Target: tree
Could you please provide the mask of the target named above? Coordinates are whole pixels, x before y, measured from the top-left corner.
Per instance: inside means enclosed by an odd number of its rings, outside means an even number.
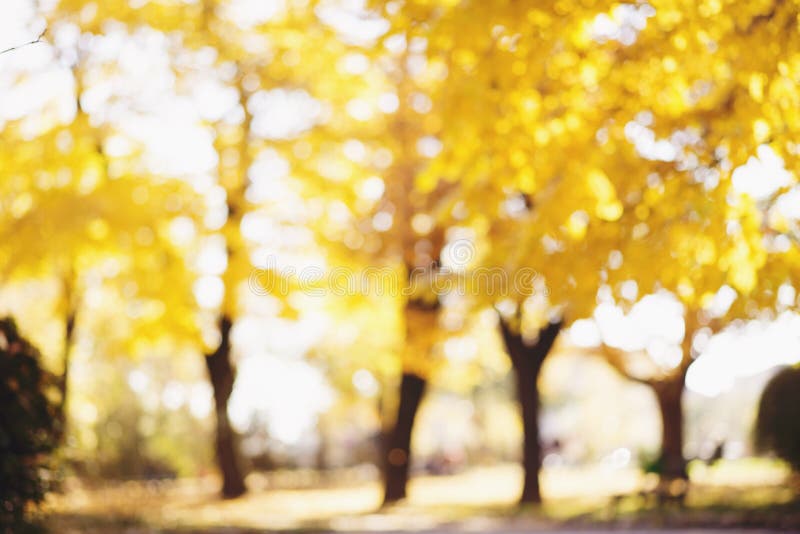
[[[605,118],[596,109],[598,98],[593,80],[576,76],[573,62],[575,52],[588,56],[587,63],[601,58],[603,51],[593,52],[573,34],[597,8],[575,7],[569,18],[556,13],[558,6],[537,6],[536,10],[518,3],[493,4],[466,2],[441,8],[427,33],[429,60],[447,64],[448,77],[433,99],[441,108],[443,128],[439,135],[444,149],[418,178],[417,185],[423,192],[440,183],[456,182],[460,184],[453,202],[459,209],[443,215],[456,218],[454,224],[470,229],[477,258],[466,268],[473,287],[468,291],[490,306],[510,300],[521,315],[501,319],[501,333],[515,370],[525,438],[522,457],[525,474],[521,502],[540,502],[538,478],[541,464],[538,430],[538,373],[564,321],[568,324],[592,306],[600,274],[598,247],[583,238],[588,226],[616,220],[618,201],[602,175],[594,179],[600,185],[586,189],[586,175],[599,164],[593,154],[594,131]],[[491,282],[492,272],[506,277],[504,287]],[[596,61],[595,69],[608,69],[607,61]],[[569,253],[556,253],[564,247]]]
[[[9,282],[19,279],[55,277],[62,285],[61,309],[64,327],[59,385],[60,397],[58,412],[63,429],[66,420],[70,359],[81,307],[81,297],[87,283],[85,277],[105,261],[115,261],[119,272],[136,272],[135,277],[147,278],[157,274],[179,273],[182,262],[170,244],[161,237],[172,214],[166,207],[176,198],[186,194],[179,185],[166,183],[159,185],[147,179],[128,177],[114,178],[104,177],[95,185],[82,191],[75,182],[53,189],[38,189],[28,174],[33,167],[24,165],[4,167],[10,173],[17,173],[25,179],[17,180],[10,196],[27,200],[24,210],[10,212],[2,233],[3,244],[0,250],[3,260],[2,269],[4,281]],[[48,162],[58,171],[70,170],[71,161],[83,166],[87,162],[71,152],[70,159]],[[132,210],[119,210],[118,205],[134,202],[143,190],[148,194],[149,203]],[[175,320],[161,323],[165,329],[183,324],[180,316],[171,316]],[[180,279],[176,277],[174,289],[181,288]],[[42,164],[41,159],[35,158],[29,165]],[[168,301],[170,297],[167,293],[159,297]],[[173,331],[186,333],[187,329],[177,328]],[[73,169],[77,176],[82,175],[79,169]]]
[[[439,127],[427,94],[442,72],[434,65],[418,64],[423,58],[424,43],[416,40],[413,27],[399,24],[385,32],[365,36],[336,27],[336,18],[354,15],[341,5],[321,3],[318,10],[330,36],[325,39],[326,49],[332,52],[329,62],[337,67],[319,70],[301,84],[327,113],[318,124],[280,150],[300,181],[304,197],[321,203],[324,209],[317,208],[318,218],[309,222],[329,264],[349,269],[359,282],[366,267],[383,268],[385,290],[393,297],[383,301],[386,306],[403,310],[397,323],[402,341],[394,350],[401,362],[396,416],[388,416],[384,455],[384,502],[388,504],[404,498],[411,455],[410,446],[413,423],[432,365],[429,355],[435,343],[439,296],[425,285],[438,269],[445,240],[444,228],[436,225],[435,214],[448,200],[446,186],[421,195],[413,187],[417,175],[437,145],[432,133]],[[385,23],[378,10],[356,10],[356,15],[365,25]],[[356,306],[376,303],[356,290],[353,295]],[[384,406],[393,406],[386,394]],[[307,155],[297,157],[299,147]]]
[[[541,368],[561,329],[561,321],[551,323],[541,329],[535,342],[531,343],[522,334],[513,330],[502,318],[500,323],[503,340],[514,367],[518,397],[521,407],[524,435],[522,464],[524,471],[523,489],[520,498],[520,503],[536,503],[541,501],[539,479],[542,457],[538,420],[540,403],[537,383]]]
[[[763,451],[771,451],[788,463],[795,472],[800,471],[800,428],[798,424],[799,419],[797,411],[799,405],[796,401],[800,376],[797,368],[785,368],[780,371],[767,383],[759,403],[758,412],[755,428],[755,440],[757,447]]]
[[[214,391],[217,425],[216,449],[223,480],[223,497],[235,497],[245,492],[244,477],[237,458],[235,433],[228,418],[227,409],[236,374],[232,355],[231,332],[239,310],[237,294],[253,269],[251,258],[253,242],[241,236],[241,227],[247,215],[259,212],[252,199],[253,163],[263,148],[263,138],[253,128],[255,102],[268,88],[280,82],[285,66],[273,58],[296,48],[298,35],[295,25],[306,19],[317,20],[312,13],[294,9],[284,11],[260,20],[241,21],[226,3],[207,0],[187,8],[170,2],[155,2],[144,5],[106,4],[91,12],[87,11],[83,2],[66,0],[57,4],[49,15],[52,24],[75,23],[84,33],[102,36],[109,21],[124,24],[131,33],[155,30],[174,37],[168,44],[168,64],[179,84],[177,90],[190,92],[195,84],[210,84],[222,104],[198,110],[198,114],[213,130],[217,164],[213,172],[217,186],[204,188],[210,197],[220,190],[224,193],[225,216],[222,225],[213,224],[206,236],[224,238],[225,266],[221,273],[214,273],[214,283],[222,282],[223,302],[208,304],[216,313],[217,340],[206,356],[206,364]],[[213,52],[209,61],[208,50]],[[214,218],[207,214],[206,221]]]
[[[763,154],[763,143],[787,158],[787,138],[795,128],[791,119],[777,111],[795,97],[785,82],[789,72],[781,63],[798,46],[790,31],[797,7],[778,2],[740,9],[725,7],[713,15],[702,8],[691,9],[672,19],[672,2],[654,3],[652,17],[636,37],[636,43],[621,51],[625,60],[615,74],[620,88],[635,71],[640,80],[643,116],[625,127],[650,129],[657,144],[667,139],[677,152],[659,156],[676,163],[672,171],[659,170],[656,182],[663,191],[658,207],[646,202],[648,239],[628,239],[633,246],[622,250],[623,266],[613,278],[621,283],[627,278],[639,282],[639,290],[670,289],[684,305],[685,330],[680,361],[673,370],[649,380],[659,401],[664,429],[662,449],[663,468],[667,477],[686,477],[681,438],[682,421],[680,403],[685,374],[697,351],[692,349],[696,333],[715,333],[726,319],[754,317],[772,304],[778,286],[793,279],[790,264],[792,251],[780,259],[769,251],[777,248],[765,228],[760,202],[741,185],[747,180],[737,168],[756,153]],[[739,51],[776,38],[787,46],[777,55],[743,54]],[[715,311],[712,305],[715,293],[735,289],[736,301],[727,309]],[[657,159],[655,147],[638,140],[637,149],[645,159]],[[670,250],[670,260],[659,262],[658,250]],[[615,353],[609,360],[629,375]],[[701,189],[680,176],[688,172]],[[775,189],[774,195],[784,194],[783,186]],[[652,61],[652,56],[662,57],[662,61]],[[649,265],[650,272],[637,265]]]
[[[497,203],[514,201],[518,212],[534,211],[516,236],[517,249],[507,262],[539,267],[557,302],[561,302],[567,315],[577,318],[592,310],[594,298],[574,294],[575,289],[618,293],[634,284],[642,294],[668,288],[686,305],[686,327],[680,365],[654,384],[661,407],[669,475],[683,476],[680,403],[685,373],[692,360],[693,333],[723,319],[706,310],[716,292],[727,285],[738,293],[740,303],[754,302],[757,282],[767,263],[758,208],[737,190],[732,171],[769,138],[772,131],[789,133],[791,125],[776,112],[794,96],[785,79],[791,71],[774,56],[740,54],[740,49],[781,36],[788,39],[787,59],[797,45],[789,35],[796,7],[783,4],[724,10],[722,15],[697,7],[684,12],[672,2],[638,6],[573,5],[565,17],[562,4],[531,6],[512,1],[494,5],[461,1],[430,24],[428,52],[449,61],[448,81],[440,86],[443,151],[418,179],[423,189],[442,180],[468,181],[465,219],[480,228],[493,219]],[[786,99],[779,103],[763,96],[766,86]],[[592,269],[582,269],[588,257]],[[752,134],[741,125],[752,125]]]
[[[47,391],[50,386],[47,373],[40,367],[38,351],[20,336],[13,319],[0,319],[0,368],[3,377],[0,383],[0,400],[4,406],[0,419],[0,471],[5,482],[0,490],[0,528],[5,532],[11,532],[22,527],[28,505],[41,503],[49,486],[47,480],[49,455],[57,444],[58,424],[56,417],[56,407],[48,397]]]

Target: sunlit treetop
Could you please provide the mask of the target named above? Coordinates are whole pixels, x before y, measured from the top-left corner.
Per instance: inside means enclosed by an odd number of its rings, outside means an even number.
[[[531,291],[549,291],[541,308],[565,306],[570,320],[592,314],[598,289],[637,296],[664,289],[674,293],[689,310],[705,310],[721,288],[730,287],[738,297],[728,312],[734,317],[771,304],[786,282],[797,284],[797,213],[788,209],[796,195],[797,5],[792,2],[592,2],[448,1],[420,0],[401,2],[196,2],[60,2],[51,20],[77,22],[82,30],[101,35],[120,23],[133,32],[144,26],[168,32],[177,87],[184,89],[212,79],[216,97],[198,101],[203,109],[224,109],[202,117],[212,131],[219,160],[213,173],[224,193],[228,216],[221,230],[232,253],[224,277],[227,296],[251,267],[292,244],[322,267],[384,265],[400,269],[446,260],[454,242],[472,242],[476,252],[467,268],[498,267],[512,274],[531,268],[539,275],[511,299],[524,303]],[[741,169],[755,155],[774,185],[754,194],[758,173]],[[775,156],[786,165],[767,165]]]
[[[627,94],[650,103],[648,108],[655,116],[654,127],[659,134],[672,135],[672,130],[691,128],[699,132],[708,151],[739,165],[752,155],[759,144],[768,143],[781,155],[788,157],[796,154],[797,113],[795,104],[798,99],[796,57],[800,43],[797,34],[797,3],[765,0],[742,5],[734,2],[652,2],[647,23],[638,34],[632,47],[620,47],[621,68],[615,72],[616,87],[623,88],[627,79]]]
[[[190,250],[174,230],[179,227],[198,228],[204,204],[185,178],[157,157],[150,142],[139,135],[153,110],[140,107],[153,96],[153,85],[131,83],[128,61],[113,63],[101,54],[81,53],[82,62],[66,68],[59,62],[67,50],[42,44],[31,53],[33,68],[23,65],[18,72],[19,78],[41,83],[50,72],[51,86],[44,86],[25,101],[28,108],[23,117],[6,116],[3,128],[4,143],[0,151],[3,173],[0,189],[2,241],[0,248],[0,272],[6,284],[35,279],[56,279],[60,288],[58,314],[62,321],[77,320],[82,328],[95,329],[103,320],[111,322],[119,335],[106,335],[107,343],[116,343],[118,352],[132,354],[139,349],[133,346],[169,337],[178,342],[197,346],[199,339],[191,287],[195,276],[187,262]],[[24,85],[8,93],[15,99]],[[163,291],[167,280],[171,291]],[[116,324],[111,319],[117,309]]]
[[[680,268],[664,284],[692,307],[707,305],[720,287],[727,284],[741,296],[730,309],[731,316],[752,316],[755,310],[774,305],[779,285],[797,281],[796,246],[790,243],[792,213],[786,202],[796,187],[795,162],[797,127],[793,102],[798,98],[793,67],[797,50],[797,6],[791,2],[754,2],[745,6],[722,3],[678,4],[654,2],[649,20],[630,47],[620,47],[621,62],[611,81],[627,97],[640,99],[643,111],[634,121],[625,124],[625,133],[643,157],[675,162],[672,172],[651,178],[666,195],[649,209],[662,219],[661,247],[677,257]],[[687,196],[687,183],[704,186],[696,194]],[[680,193],[669,203],[670,190]]]
[[[118,302],[126,302],[128,321],[118,321],[120,325],[141,327],[139,340],[156,338],[166,332],[186,340],[198,337],[192,314],[191,281],[193,277],[184,258],[186,251],[179,248],[172,236],[172,222],[180,215],[188,221],[194,212],[192,194],[180,183],[124,176],[110,178],[105,174],[106,160],[93,147],[84,154],[69,152],[62,156],[56,147],[47,152],[48,156],[34,159],[26,165],[18,151],[13,165],[4,167],[10,175],[0,199],[11,208],[3,211],[0,253],[2,278],[7,283],[36,278],[57,278],[64,287],[64,314],[72,307],[84,308],[89,293],[112,283],[120,293]],[[25,147],[47,149],[46,138],[25,143]],[[58,130],[55,135],[68,136],[74,134],[69,127]],[[170,280],[170,291],[163,292],[165,280]],[[78,138],[77,145],[87,140]],[[115,339],[134,339],[123,336]]]
[[[422,191],[441,180],[457,181],[465,191],[459,217],[485,235],[513,210],[524,214],[528,203],[533,214],[525,216],[518,232],[512,229],[518,256],[531,253],[521,264],[537,267],[556,293],[566,284],[587,297],[579,315],[593,306],[592,290],[606,279],[638,279],[642,292],[668,287],[693,307],[727,283],[745,296],[753,292],[766,257],[759,208],[731,184],[731,173],[767,138],[741,133],[745,123],[763,132],[769,106],[752,105],[766,99],[758,91],[760,76],[732,80],[724,71],[777,72],[776,84],[784,88],[774,54],[765,54],[759,67],[736,51],[757,39],[773,43],[778,35],[791,33],[793,7],[752,6],[752,10],[725,7],[726,16],[716,17],[717,6],[583,4],[569,7],[563,2],[533,6],[517,2],[461,2],[456,6],[441,4],[436,19],[425,26],[429,55],[448,64],[448,82],[441,85],[443,151],[417,180]],[[685,45],[686,36],[673,40],[684,53],[673,55],[671,40],[677,32],[697,32],[697,41],[711,47],[704,55]],[[486,240],[496,248],[485,254],[497,265],[506,257],[496,238]],[[725,50],[716,55],[708,34],[727,44]],[[735,96],[737,117],[729,120],[726,107]],[[793,55],[790,44],[785,51],[787,63]]]

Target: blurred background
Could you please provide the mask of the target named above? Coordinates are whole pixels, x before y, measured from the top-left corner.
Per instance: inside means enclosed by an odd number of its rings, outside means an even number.
[[[0,6],[0,291],[0,476],[3,529],[48,528],[58,532],[237,528],[355,530],[458,528],[477,530],[595,525],[800,527],[797,474],[800,464],[799,194],[796,175],[800,128],[800,4],[784,2],[424,0],[4,0]]]

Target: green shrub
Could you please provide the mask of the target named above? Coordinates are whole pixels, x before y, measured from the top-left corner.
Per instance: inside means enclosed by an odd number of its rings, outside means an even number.
[[[800,472],[800,368],[790,367],[779,372],[767,383],[760,401],[755,431],[756,445],[760,450],[773,452],[788,463],[794,471]]]
[[[57,424],[54,404],[47,398],[48,377],[39,365],[39,353],[33,346],[20,336],[13,319],[0,319],[0,532],[15,532],[21,527],[27,507],[43,500],[51,474],[48,468],[49,456],[57,441]]]

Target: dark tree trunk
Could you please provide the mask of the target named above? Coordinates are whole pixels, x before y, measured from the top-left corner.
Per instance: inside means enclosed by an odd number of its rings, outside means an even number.
[[[501,319],[501,333],[515,372],[518,400],[520,404],[524,435],[523,454],[524,483],[519,503],[541,503],[539,476],[541,468],[541,449],[538,418],[539,410],[539,401],[538,378],[543,362],[550,351],[561,328],[561,323],[551,323],[541,331],[535,343],[529,345],[520,333],[515,332]]]
[[[411,439],[414,421],[426,387],[426,379],[412,372],[404,372],[401,379],[399,401],[394,426],[391,431],[387,432],[383,450],[384,498],[383,504],[387,505],[405,498],[411,458]],[[438,299],[431,302],[418,299],[410,299],[406,304],[406,351],[426,351],[430,349],[424,343],[420,344],[420,329],[435,327],[436,313],[439,307]],[[409,265],[409,276],[411,281],[413,271]]]
[[[69,378],[71,363],[72,348],[74,340],[74,336],[76,323],[76,313],[70,310],[65,320],[63,359],[63,371],[61,376],[57,380],[57,384],[60,398],[56,407],[56,414],[59,440],[62,441],[66,435],[67,419],[67,409],[69,389]]]
[[[401,380],[399,406],[394,428],[390,434],[386,444],[384,462],[384,504],[390,504],[406,497],[406,488],[409,476],[409,468],[411,453],[410,448],[413,425],[426,385],[425,379],[411,373],[404,373]]]
[[[235,370],[232,364],[230,354],[231,350],[230,333],[232,323],[230,318],[223,315],[219,322],[221,340],[217,350],[206,356],[206,364],[213,390],[215,403],[216,425],[216,441],[215,446],[217,462],[223,479],[222,494],[223,498],[235,498],[247,492],[243,475],[239,464],[236,446],[237,437],[231,425],[228,415],[228,402],[233,389],[235,378]]]
[[[541,496],[539,482],[539,472],[541,468],[541,450],[538,421],[539,405],[539,393],[537,385],[538,369],[534,369],[532,365],[520,365],[515,367],[516,380],[518,400],[520,404],[524,435],[523,446],[523,459],[524,479],[523,488],[520,498],[520,503],[536,503],[541,502]]]
[[[661,455],[660,460],[662,478],[667,480],[682,479],[687,479],[686,463],[683,453],[683,423],[682,396],[684,388],[684,374],[679,375],[666,381],[653,383],[653,388],[658,402],[662,425]]]

